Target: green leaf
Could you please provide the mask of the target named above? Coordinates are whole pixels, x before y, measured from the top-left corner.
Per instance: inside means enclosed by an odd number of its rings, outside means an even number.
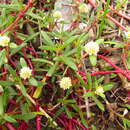
[[[123,122],[125,129],[126,130],[127,130],[127,127],[130,128],[130,120],[129,120],[125,118],[123,118]]]
[[[70,105],[76,112],[80,112],[80,107],[78,105],[74,104],[70,104]]]
[[[97,126],[92,125],[92,130],[97,130],[96,127]]]
[[[104,39],[99,39],[95,41],[97,42],[95,43],[102,44],[104,43]]]
[[[88,86],[90,90],[92,87],[92,79],[90,73],[88,73],[87,72],[86,77],[88,81]]]
[[[95,66],[97,62],[97,56],[93,55],[89,55],[90,63],[93,65],[91,66]]]
[[[56,113],[55,115],[56,115],[54,118],[54,119],[58,116],[65,111],[65,105],[64,105],[61,107],[60,108]]]
[[[54,73],[57,67],[57,64],[56,64],[52,66],[51,67],[48,72],[47,75],[48,76],[50,76],[51,77]]]
[[[77,102],[73,99],[69,99],[67,100],[63,99],[59,99],[58,101],[64,104],[67,103],[75,103]]]
[[[82,112],[78,113],[80,114],[82,124],[87,128],[89,128],[88,124],[87,126],[87,121],[85,120]]]
[[[52,65],[54,65],[54,63],[48,60],[40,58],[36,58],[31,60],[34,62],[41,62],[46,63]]]
[[[26,96],[26,90],[23,84],[22,83],[21,79],[19,77],[14,70],[10,65],[6,65],[7,68],[12,76],[14,80],[15,81],[19,82],[16,84],[19,85],[21,89],[23,95]]]
[[[125,104],[125,105],[130,111],[130,105],[129,104]]]
[[[99,108],[103,111],[105,111],[105,109],[102,103],[94,96],[92,96],[92,98]]]
[[[20,81],[20,78],[19,77],[11,66],[7,64],[6,66],[12,76],[15,82],[16,81]]]
[[[11,48],[17,48],[18,46],[18,45],[14,43],[10,43],[9,46]]]
[[[6,81],[0,80],[0,85],[5,86],[5,87],[14,85],[14,82],[12,81]]]
[[[103,89],[104,91],[108,91],[111,90],[114,85],[114,83],[110,82],[112,83],[109,83],[103,84]]]
[[[41,34],[45,41],[45,44],[52,46],[54,46],[54,44],[51,39],[45,31],[41,31]]]
[[[58,49],[58,48],[51,46],[44,45],[39,47],[39,48],[43,50],[53,51],[57,51]]]
[[[0,95],[0,114],[1,116],[4,112],[3,99],[3,95]]]
[[[1,52],[0,50],[0,69],[2,65],[6,63],[7,63],[8,59],[7,61],[6,54],[6,50],[4,48]]]
[[[35,19],[43,21],[42,20],[44,19],[38,15],[31,12],[27,12],[26,15],[28,15]]]
[[[3,117],[3,119],[9,122],[13,123],[17,123],[17,121],[12,117],[6,114],[5,114],[1,117]]]
[[[19,9],[17,4],[0,4],[0,8],[3,8],[1,9],[6,8],[7,10],[16,11],[20,11],[20,9]]]
[[[24,58],[21,57],[20,59],[20,63],[22,67],[23,69],[23,67],[27,67],[27,64]]]
[[[78,79],[79,79],[81,84],[86,88],[88,88],[88,86],[79,74],[76,75]]]
[[[24,85],[21,83],[23,82],[19,82],[19,85],[21,89],[23,95],[26,96],[26,89]]]
[[[84,96],[91,97],[95,95],[95,93],[93,92],[86,92],[84,95]]]
[[[43,87],[44,86],[38,86],[35,91],[33,95],[34,98],[38,98],[41,94]]]
[[[68,57],[64,56],[60,57],[62,56],[60,56],[56,59],[62,61],[63,62],[67,65],[74,70],[78,71],[76,70],[78,70],[77,67],[72,59]]]
[[[16,119],[23,120],[29,120],[35,118],[36,115],[33,113],[28,113],[26,114],[19,114],[12,116]]]
[[[64,44],[62,45],[60,49],[63,49],[69,46],[71,45],[69,44],[72,44],[74,40],[75,40],[80,36],[78,35],[74,36],[73,36],[66,40]]]
[[[36,79],[32,77],[29,79],[29,84],[33,86],[38,86],[38,83]]]
[[[21,50],[21,49],[27,45],[27,43],[23,43],[21,44],[16,48],[11,49],[11,55],[10,53],[11,56],[15,54]]]
[[[68,117],[71,118],[73,117],[72,112],[70,112],[68,108],[65,106],[65,111]]]
[[[36,32],[38,33],[35,33],[29,36],[25,41],[26,42],[33,40],[36,36],[38,36],[40,32]]]

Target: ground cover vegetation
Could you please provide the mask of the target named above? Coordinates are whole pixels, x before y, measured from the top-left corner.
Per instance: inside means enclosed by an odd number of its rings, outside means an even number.
[[[0,0],[0,130],[73,130],[125,130],[130,129],[130,62],[130,0]]]

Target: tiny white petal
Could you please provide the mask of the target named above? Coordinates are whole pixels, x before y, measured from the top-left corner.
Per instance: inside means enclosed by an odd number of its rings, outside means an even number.
[[[85,51],[90,55],[97,55],[97,54],[99,51],[99,46],[96,42],[90,41],[92,42],[88,42],[85,46]]]
[[[0,45],[3,47],[9,46],[8,45],[10,41],[10,38],[6,36],[0,36]]]
[[[70,88],[72,85],[70,77],[63,77],[60,81],[60,87],[65,90]]]
[[[62,18],[62,13],[60,11],[56,11],[53,13],[53,17],[57,19],[58,19]]]
[[[26,79],[30,78],[32,74],[32,70],[28,67],[23,67],[20,71],[20,77],[24,79]]]

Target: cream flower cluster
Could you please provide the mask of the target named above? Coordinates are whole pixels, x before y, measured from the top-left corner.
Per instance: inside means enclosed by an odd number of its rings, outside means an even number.
[[[62,17],[62,15],[60,11],[56,11],[53,13],[53,17],[57,19],[63,18]]]
[[[78,10],[79,8],[79,12],[82,13],[87,13],[88,12],[88,8],[87,4],[83,3],[84,4],[80,4]]]
[[[63,77],[60,81],[60,87],[65,90],[70,88],[72,85],[70,77]]]
[[[32,74],[32,70],[28,67],[23,67],[20,71],[20,77],[24,79],[24,80],[30,78]]]
[[[94,92],[98,95],[105,93],[104,92],[103,87],[99,86],[95,89],[97,90]]]
[[[10,38],[6,36],[0,36],[0,46],[5,47],[7,47],[10,41]]]
[[[88,42],[85,46],[85,51],[90,55],[97,55],[97,54],[99,51],[99,46],[96,42],[90,41],[92,42]]]

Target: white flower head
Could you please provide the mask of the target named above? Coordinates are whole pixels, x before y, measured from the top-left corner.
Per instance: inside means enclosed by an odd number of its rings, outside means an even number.
[[[3,47],[7,47],[10,41],[10,38],[6,36],[0,36],[0,45]]]
[[[97,90],[94,92],[98,95],[105,93],[104,92],[103,87],[99,86],[95,89]]]
[[[125,35],[127,39],[130,39],[130,31],[126,32],[125,31]]]
[[[79,5],[79,9],[78,7],[80,13],[87,13],[88,12],[88,8],[87,4],[83,3]]]
[[[31,77],[32,74],[32,70],[28,67],[23,67],[20,71],[20,77],[24,79],[24,80]]]
[[[90,55],[97,55],[97,54],[99,51],[99,45],[95,42],[92,41],[88,42],[85,46],[85,51]]]
[[[60,87],[65,90],[70,88],[72,85],[70,77],[63,77],[60,81]]]
[[[59,11],[55,11],[53,14],[53,16],[55,19],[59,19],[62,18],[62,13]]]

